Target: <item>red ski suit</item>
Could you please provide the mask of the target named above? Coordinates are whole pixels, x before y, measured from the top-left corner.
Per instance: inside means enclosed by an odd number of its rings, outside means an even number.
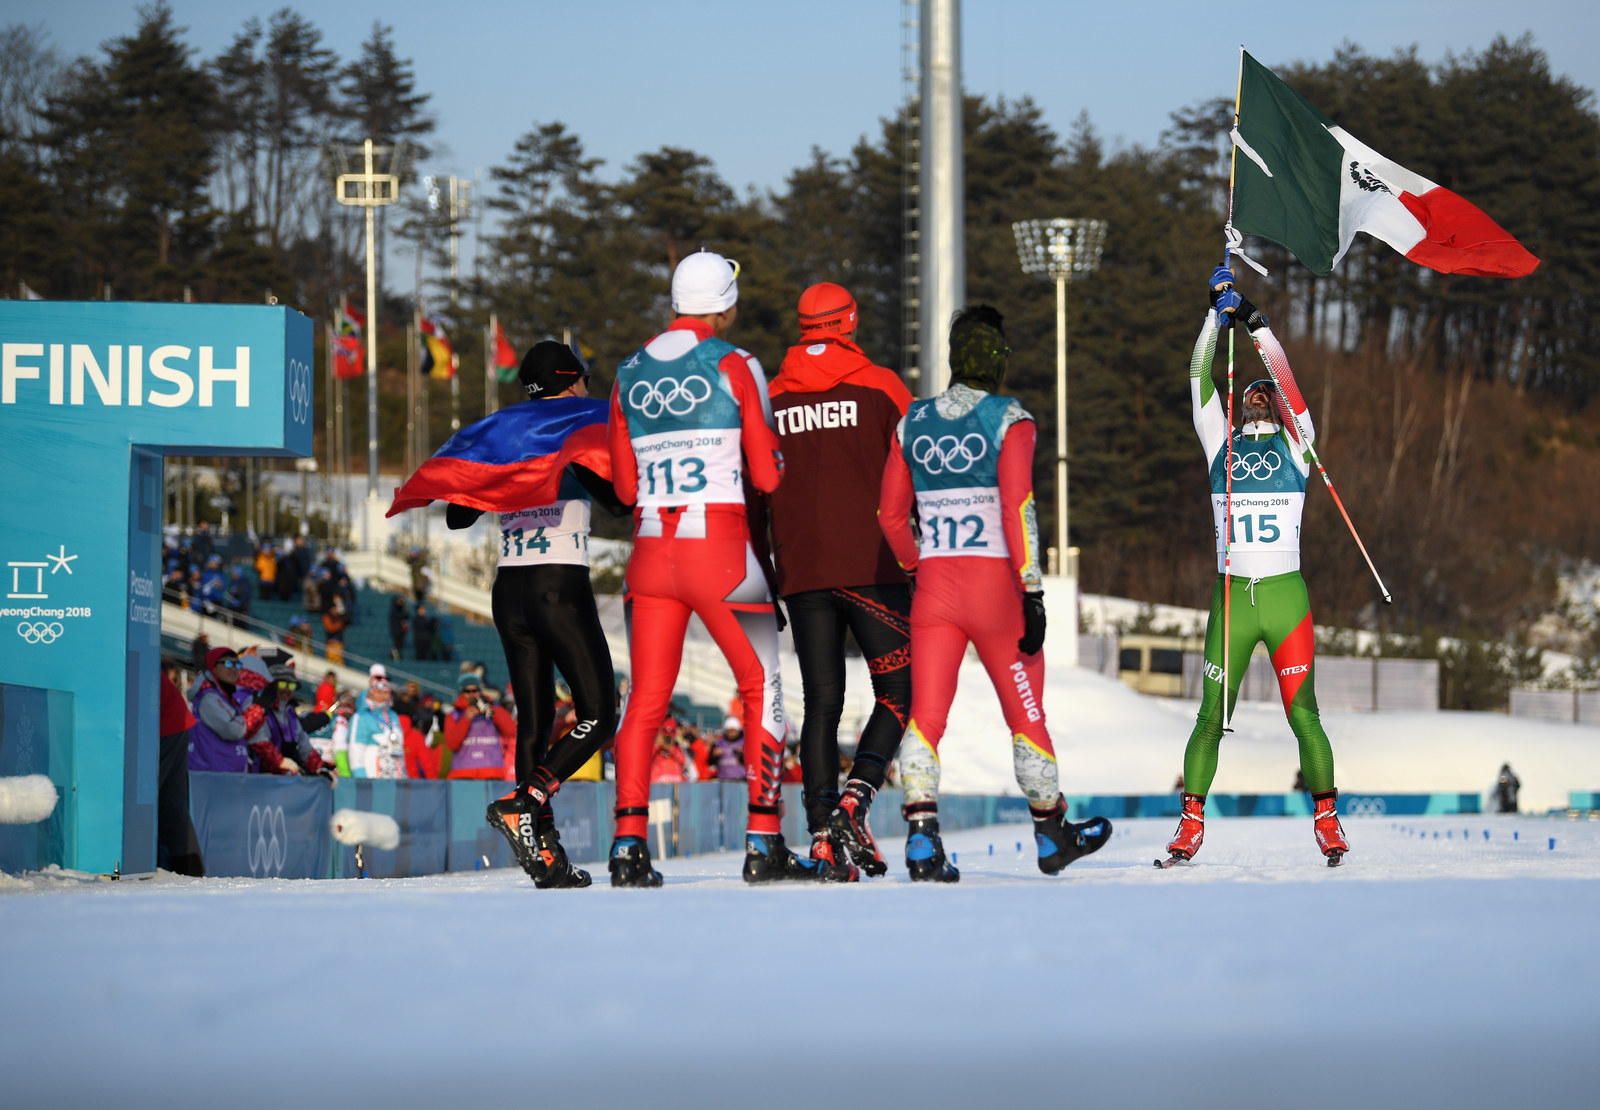
[[[761,366],[755,357],[715,338],[710,326],[695,318],[681,318],[620,366],[612,397],[608,434],[614,486],[620,499],[636,504],[635,547],[625,575],[632,685],[616,739],[617,836],[646,836],[650,765],[654,738],[666,715],[681,662],[685,632],[691,612],[700,617],[734,672],[743,709],[751,832],[778,833],[780,825],[783,714],[776,620],[766,572],[752,550],[743,487],[745,477],[758,491],[771,492],[782,478],[783,466]]]
[[[901,448],[890,453],[883,476],[879,510],[881,527],[901,566],[916,576],[911,615],[912,715],[899,753],[908,806],[937,801],[938,744],[943,736],[967,644],[972,643],[992,681],[1011,735],[1018,782],[1032,804],[1054,806],[1058,792],[1055,758],[1042,707],[1043,651],[1025,657],[1017,645],[1024,632],[1022,601],[1023,588],[1039,589],[1037,537],[1032,514],[1032,469],[1037,429],[1031,418],[1016,420],[1004,432],[998,459],[999,514],[1005,545],[987,545],[988,555],[925,555],[940,542],[910,522],[915,495],[911,473]],[[897,433],[896,448],[917,435],[915,406]],[[940,519],[933,519],[934,533],[945,535]]]

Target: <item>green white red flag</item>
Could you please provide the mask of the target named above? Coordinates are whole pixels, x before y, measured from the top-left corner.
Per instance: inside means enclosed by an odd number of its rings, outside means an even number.
[[[1384,157],[1343,130],[1243,50],[1236,121],[1231,137],[1235,147],[1231,224],[1237,231],[1267,238],[1288,247],[1313,273],[1328,274],[1347,252],[1358,230],[1388,243],[1412,261],[1439,272],[1516,278],[1532,272],[1540,261],[1481,210],[1458,195]]]

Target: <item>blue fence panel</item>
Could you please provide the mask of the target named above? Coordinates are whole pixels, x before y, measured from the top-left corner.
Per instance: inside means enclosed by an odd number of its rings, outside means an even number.
[[[330,820],[333,810],[333,793],[326,780],[318,777],[286,777],[214,772],[190,772],[190,808],[208,876],[252,877],[319,878],[327,876],[332,850]]]
[[[505,838],[488,824],[485,814],[489,803],[507,792],[512,784],[502,781],[470,780],[447,780],[449,832],[446,863],[450,871],[480,870],[486,858],[490,867],[506,867],[516,865],[510,847]]]
[[[76,830],[73,757],[75,697],[72,693],[0,682],[0,776],[47,775],[56,787],[59,800],[47,820],[30,824],[0,824],[0,870],[16,872],[38,869],[49,864],[63,865],[76,851],[74,840]]]
[[[1588,810],[1600,809],[1600,792],[1569,792],[1568,808]]]
[[[407,780],[339,779],[333,808],[388,814],[401,826],[399,848],[388,852],[367,847],[363,850],[367,873],[374,878],[408,877],[441,873],[446,870],[450,835],[448,782],[435,780]],[[342,845],[333,854],[335,878],[358,877],[354,847]]]
[[[551,800],[563,847],[572,862],[580,864],[597,862],[606,859],[614,828],[615,786],[610,782],[568,782]]]
[[[723,843],[722,818],[722,791],[719,785],[713,782],[684,783],[677,788],[676,847],[678,855],[689,856],[720,851]]]
[[[743,851],[745,834],[748,822],[748,795],[747,784],[743,781],[726,781],[719,784],[722,813],[722,849],[728,851]]]

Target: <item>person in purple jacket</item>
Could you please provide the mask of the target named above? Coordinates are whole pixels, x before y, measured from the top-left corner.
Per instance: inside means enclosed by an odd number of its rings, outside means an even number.
[[[240,699],[238,689],[240,659],[231,648],[215,647],[205,654],[205,677],[194,690],[191,699],[192,711],[197,720],[190,733],[188,763],[190,771],[248,772],[251,768],[250,745],[265,726],[266,710],[252,700]]]
[[[742,722],[737,717],[729,716],[725,721],[723,732],[712,743],[712,757],[715,762],[715,773],[718,780],[743,781],[746,776]]]

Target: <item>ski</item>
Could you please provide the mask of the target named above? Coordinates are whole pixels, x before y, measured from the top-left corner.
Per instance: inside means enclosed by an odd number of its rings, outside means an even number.
[[[1191,863],[1188,858],[1173,855],[1165,859],[1157,859],[1153,861],[1155,867],[1159,869],[1169,869],[1178,865]]]
[[[1331,868],[1341,866],[1343,856],[1342,852],[1327,853],[1327,866]]]

